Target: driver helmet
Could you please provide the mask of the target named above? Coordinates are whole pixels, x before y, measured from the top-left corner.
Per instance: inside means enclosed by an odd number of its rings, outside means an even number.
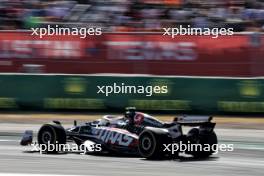
[[[136,114],[136,108],[134,107],[128,107],[127,109],[126,107],[125,118],[127,118],[129,121],[129,123],[134,123],[134,118]]]

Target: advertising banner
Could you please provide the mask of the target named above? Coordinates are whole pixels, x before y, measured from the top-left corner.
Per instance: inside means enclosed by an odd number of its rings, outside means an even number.
[[[182,77],[153,77],[107,76],[85,76],[63,75],[0,75],[0,109],[7,109],[48,110],[74,110],[78,111],[82,110],[86,111],[93,110],[106,110],[110,111],[117,110],[122,110],[127,106],[136,106],[139,110],[162,111],[169,111],[175,113],[182,113],[221,114],[264,114],[264,81],[262,78],[256,79],[241,79]]]
[[[173,38],[159,34],[105,34],[101,36],[89,36],[83,39],[76,36],[49,36],[41,38],[36,36],[32,36],[28,33],[22,33],[2,32],[0,35],[0,72],[31,72],[23,68],[29,65],[39,65],[42,69],[38,72],[47,73],[60,73],[79,74],[102,73],[130,73],[143,74],[166,75],[212,76],[263,76],[264,72],[263,68],[264,64],[263,60],[264,56],[264,37],[261,35],[257,36],[253,35],[245,35],[223,36],[213,39],[209,36],[176,36]]]

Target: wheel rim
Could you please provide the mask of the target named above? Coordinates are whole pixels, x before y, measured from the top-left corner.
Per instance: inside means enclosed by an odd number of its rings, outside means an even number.
[[[146,136],[142,139],[141,144],[142,142],[142,148],[146,151],[148,151],[151,147],[151,141],[150,137]]]
[[[139,151],[140,155],[147,158],[152,157],[152,156],[155,151],[156,146],[155,137],[149,132],[145,132],[145,134],[144,134],[140,137],[139,146]]]
[[[47,143],[51,141],[52,136],[50,132],[46,131],[44,133],[43,131],[42,138],[43,143],[47,144]]]

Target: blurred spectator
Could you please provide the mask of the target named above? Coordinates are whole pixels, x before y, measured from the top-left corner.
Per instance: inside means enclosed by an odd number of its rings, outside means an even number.
[[[252,24],[260,30],[263,30],[264,22],[264,0],[0,0],[0,29],[27,29],[38,26],[44,26],[48,24],[58,24],[62,26],[67,26],[78,27],[90,25],[95,26],[102,27],[107,31],[154,31],[158,30],[165,26],[190,25],[194,27],[234,27],[236,31],[244,31],[252,29]]]

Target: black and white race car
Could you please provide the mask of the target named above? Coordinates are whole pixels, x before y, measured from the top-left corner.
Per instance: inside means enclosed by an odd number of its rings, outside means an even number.
[[[209,149],[205,151],[201,150],[197,151],[185,150],[185,153],[192,155],[195,157],[207,157],[213,154],[214,150],[210,147],[217,145],[217,137],[214,131],[215,123],[211,123],[212,117],[200,116],[183,116],[174,118],[173,122],[167,123],[163,122],[147,114],[141,112],[137,112],[135,108],[127,108],[125,115],[118,117],[110,115],[104,115],[101,119],[77,125],[76,120],[73,127],[65,129],[58,120],[50,124],[44,124],[39,130],[37,136],[38,144],[44,145],[53,144],[65,144],[68,142],[74,142],[79,146],[85,143],[96,145],[99,143],[101,151],[95,150],[97,152],[106,152],[118,154],[126,154],[143,157],[149,159],[153,159],[176,156],[182,151],[176,150],[172,151],[168,148],[177,144],[199,144],[200,146],[209,145]],[[20,145],[28,145],[32,143],[33,137],[33,132],[28,130],[24,134]],[[182,126],[190,126],[192,127],[187,134],[183,134]],[[54,152],[61,152],[54,149]]]

